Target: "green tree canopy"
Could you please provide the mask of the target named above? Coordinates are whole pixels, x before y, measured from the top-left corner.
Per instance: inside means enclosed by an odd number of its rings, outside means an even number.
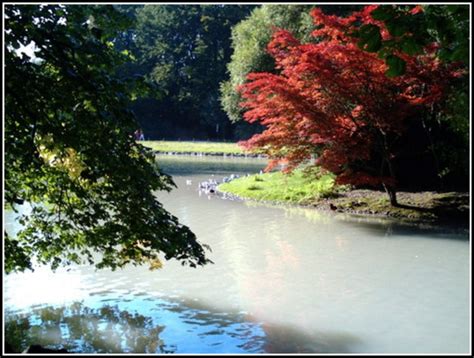
[[[231,28],[249,13],[253,6],[222,5],[148,5],[136,9],[137,26],[135,32],[136,56],[139,60],[139,70],[153,83],[157,84],[163,92],[162,98],[154,102],[138,101],[135,107],[143,124],[154,136],[163,137],[172,135],[185,136],[195,135],[206,138],[220,138],[230,136],[230,124],[219,103],[219,83],[225,78],[226,66],[231,54],[230,40]],[[153,105],[153,117],[149,117],[150,110],[143,110]]]
[[[134,141],[133,132],[138,127],[132,112],[127,109],[132,98],[147,89],[139,78],[122,78],[118,70],[124,63],[131,60],[127,52],[117,53],[113,42],[121,31],[125,31],[131,24],[113,6],[5,5],[5,191],[5,204],[16,210],[21,204],[32,209],[19,218],[22,228],[18,234],[4,233],[6,273],[33,267],[33,263],[48,264],[53,268],[71,263],[89,262],[98,268],[109,267],[114,269],[130,263],[136,264],[149,263],[152,269],[160,266],[160,253],[167,259],[175,258],[194,267],[207,263],[203,249],[192,232],[162,207],[153,194],[158,190],[170,190],[175,183],[155,166],[153,155]],[[21,53],[28,44],[34,51],[34,55]]]

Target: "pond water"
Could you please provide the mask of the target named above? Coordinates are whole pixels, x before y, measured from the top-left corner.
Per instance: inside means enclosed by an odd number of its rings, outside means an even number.
[[[157,160],[163,169],[173,175],[178,188],[169,193],[156,193],[163,205],[195,232],[200,242],[210,245],[213,251],[207,254],[214,264],[194,269],[182,266],[176,261],[168,261],[160,271],[150,271],[145,267],[130,267],[117,271],[97,271],[87,266],[75,266],[53,272],[43,267],[32,272],[4,275],[5,336],[12,346],[23,347],[32,342],[77,352],[253,353],[314,352],[333,353],[467,353],[470,349],[470,253],[469,233],[463,231],[405,226],[385,220],[370,220],[294,207],[283,207],[228,200],[198,192],[198,182],[211,178],[219,180],[224,176],[257,172],[266,165],[263,160],[239,158],[185,157],[159,156]],[[4,218],[7,229],[13,231],[18,227],[11,211]]]

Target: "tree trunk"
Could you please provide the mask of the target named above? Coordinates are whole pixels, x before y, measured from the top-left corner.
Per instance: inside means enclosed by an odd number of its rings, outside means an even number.
[[[389,197],[390,203],[391,205],[395,207],[398,206],[397,198],[396,194],[396,190],[392,186],[383,184],[383,186],[385,190]]]

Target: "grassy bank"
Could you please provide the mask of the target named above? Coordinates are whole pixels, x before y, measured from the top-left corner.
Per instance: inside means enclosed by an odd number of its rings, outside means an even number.
[[[285,203],[300,204],[305,205],[317,198],[323,198],[335,195],[334,179],[332,175],[328,174],[320,176],[319,179],[311,179],[303,175],[302,170],[298,170],[289,175],[282,174],[281,172],[276,172],[260,174],[240,178],[228,183],[221,184],[218,188],[219,191],[232,194],[242,198],[247,198],[262,201],[267,201]]]
[[[154,150],[160,152],[189,153],[221,154],[234,154],[241,155],[246,153],[235,143],[216,142],[192,141],[142,141],[141,144]]]
[[[244,199],[280,203],[296,204],[312,207],[319,209],[352,214],[395,218],[410,222],[419,223],[452,224],[468,227],[469,223],[469,194],[456,192],[441,193],[424,191],[425,192],[401,192],[397,194],[400,206],[394,208],[389,202],[388,197],[385,192],[372,190],[350,190],[346,187],[335,187],[333,176],[324,174],[317,179],[310,179],[304,176],[302,171],[297,171],[291,175],[285,175],[280,172],[259,174],[234,180],[232,182],[219,185],[218,190]]]

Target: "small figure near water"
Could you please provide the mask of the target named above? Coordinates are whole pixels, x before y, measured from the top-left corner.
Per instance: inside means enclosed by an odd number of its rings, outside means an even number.
[[[224,177],[220,183],[217,180],[213,179],[209,179],[198,184],[199,193],[201,196],[201,190],[202,190],[207,194],[213,194],[217,192],[217,186],[222,183],[227,183],[231,181],[240,177],[240,176],[236,174],[232,174],[228,177]],[[188,184],[188,180],[186,185],[191,185],[189,184]]]
[[[215,193],[218,183],[215,179],[209,179],[209,180],[202,182],[199,184],[199,188],[201,191],[201,189],[205,191],[207,193]]]
[[[222,181],[223,183],[227,183],[231,181],[240,177],[241,176],[234,174],[232,174],[228,177],[224,177]]]
[[[142,130],[141,129],[137,129],[134,133],[135,140],[140,141],[146,140],[145,139],[144,134]]]

